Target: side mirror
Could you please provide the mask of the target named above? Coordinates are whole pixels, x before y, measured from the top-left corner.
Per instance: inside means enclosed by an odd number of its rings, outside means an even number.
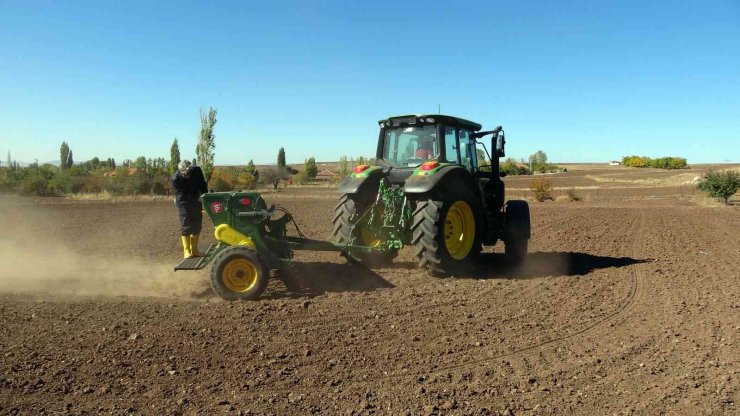
[[[500,130],[495,138],[495,146],[491,145],[496,149],[496,153],[498,157],[504,157],[505,155],[505,135],[503,130]],[[492,138],[493,142],[494,138]]]

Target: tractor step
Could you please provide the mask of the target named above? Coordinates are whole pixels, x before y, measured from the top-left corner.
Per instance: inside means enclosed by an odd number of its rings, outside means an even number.
[[[189,258],[182,260],[181,263],[174,267],[174,271],[185,270],[200,270],[204,268],[207,264],[209,259],[208,255],[216,244],[211,244],[206,252],[206,256]]]

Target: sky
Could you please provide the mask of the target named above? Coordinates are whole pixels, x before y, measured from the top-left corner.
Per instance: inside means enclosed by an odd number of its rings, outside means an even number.
[[[507,155],[522,159],[541,148],[554,162],[603,162],[634,154],[653,157],[684,156],[692,163],[740,161],[740,1],[492,1],[468,2],[222,1],[216,2],[0,1],[0,161],[8,152],[19,162],[58,161],[61,141],[68,141],[76,161],[113,157],[119,162],[139,156],[169,158],[170,144],[177,137],[183,158],[193,158],[200,126],[199,109],[217,108],[215,164],[274,163],[279,147],[285,147],[288,163],[299,163],[311,155],[319,161],[335,161],[341,156],[375,156],[379,119],[402,114],[449,114],[476,121],[488,129],[503,124],[507,139]]]

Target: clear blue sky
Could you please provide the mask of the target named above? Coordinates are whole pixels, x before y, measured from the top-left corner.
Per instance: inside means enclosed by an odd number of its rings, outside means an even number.
[[[375,153],[378,120],[389,115],[438,112],[469,118],[491,128],[501,123],[507,131],[508,155],[520,158],[542,148],[555,161],[607,161],[629,154],[686,156],[690,163],[740,161],[740,2],[730,1],[552,1],[410,2],[162,2],[53,2],[0,0],[0,160],[9,149],[16,161],[57,161],[61,141],[68,140],[77,161],[93,158],[169,157],[170,143],[177,136],[184,157],[192,158],[199,129],[199,108],[218,107],[219,120],[216,129],[216,164],[273,163],[279,146],[285,146],[289,164],[313,155],[321,161]]]

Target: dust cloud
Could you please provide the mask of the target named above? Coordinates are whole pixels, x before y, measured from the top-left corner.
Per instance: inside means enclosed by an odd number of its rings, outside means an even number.
[[[160,297],[189,297],[204,291],[208,287],[202,275],[195,273],[173,272],[173,264],[157,264],[143,258],[124,258],[108,257],[100,253],[85,253],[74,250],[68,244],[54,239],[52,233],[44,232],[42,225],[28,226],[6,217],[0,223],[0,293],[36,293],[53,295]]]

